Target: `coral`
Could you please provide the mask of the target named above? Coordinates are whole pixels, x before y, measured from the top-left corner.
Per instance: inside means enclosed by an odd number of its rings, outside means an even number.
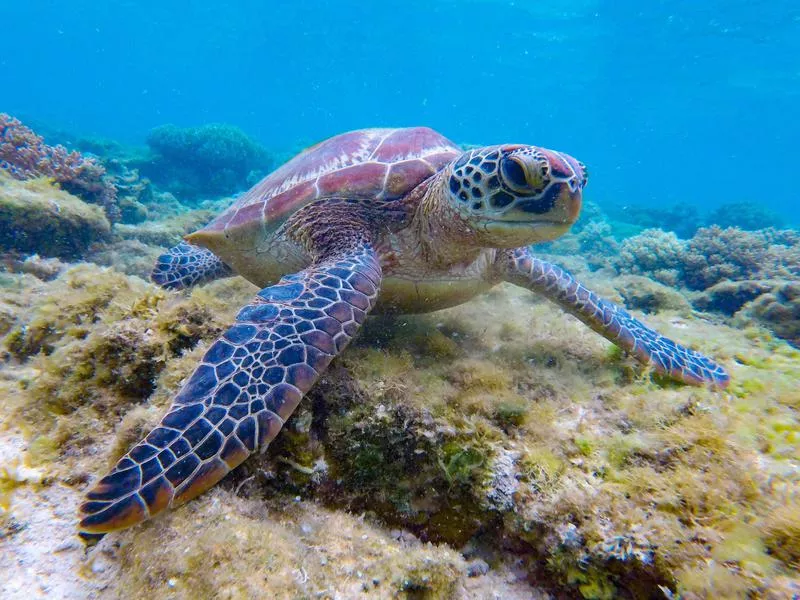
[[[5,113],[0,113],[0,167],[13,178],[23,180],[45,177],[50,178],[66,191],[78,196],[87,202],[100,205],[111,222],[118,220],[119,214],[116,189],[106,176],[105,168],[95,159],[86,157],[75,151],[70,152],[62,146],[48,146],[42,138],[18,120]]]
[[[183,128],[172,125],[166,125],[153,129],[148,136],[147,143],[156,155],[149,164],[143,167],[143,172],[158,184],[179,196],[191,200],[207,197],[231,194],[253,183],[270,168],[272,161],[266,150],[237,127],[223,124],[211,124],[198,127]]]
[[[612,260],[618,272],[645,275],[667,285],[674,286],[682,284],[694,290],[705,290],[721,282],[733,281],[800,278],[800,242],[796,231],[768,229],[752,232],[734,228],[722,229],[716,226],[699,229],[694,237],[684,242],[671,233],[656,229],[647,230],[622,242],[618,256]]]
[[[760,236],[735,228],[722,229],[716,226],[699,229],[697,233],[688,243],[683,258],[684,282],[692,289],[705,289],[725,279],[733,280],[754,279],[760,271],[767,255],[768,243]]]
[[[623,241],[620,246],[618,255],[614,260],[614,265],[619,273],[628,273],[636,275],[646,275],[666,285],[675,286],[680,279],[684,252],[684,244],[674,233],[664,231],[660,229],[648,229],[637,235]]]
[[[0,173],[0,249],[37,253],[47,256],[66,257],[79,257],[92,243],[109,237],[111,227],[101,208],[87,203],[72,195],[51,185],[48,181],[41,179],[18,181]]]
[[[775,227],[780,227],[784,224],[784,220],[779,214],[760,204],[753,202],[730,202],[721,205],[712,212],[707,218],[707,223],[711,226],[715,225],[722,228],[736,227],[745,230],[752,231]]]
[[[141,223],[149,217],[147,206],[154,203],[154,195],[152,187],[148,179],[140,177],[137,169],[128,169],[125,165],[111,163],[114,167],[114,183],[118,191],[119,201],[120,220],[124,223]]]
[[[610,266],[610,257],[617,254],[619,244],[613,236],[611,226],[607,223],[603,221],[593,221],[586,225],[577,235],[580,254],[585,257],[590,267],[594,269]]]

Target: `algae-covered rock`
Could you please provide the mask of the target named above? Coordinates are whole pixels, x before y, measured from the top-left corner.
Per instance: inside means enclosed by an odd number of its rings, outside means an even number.
[[[742,313],[736,317],[748,317],[770,328],[777,335],[789,341],[796,346],[800,346],[800,282],[784,282],[786,283],[773,285],[770,291],[759,296],[743,308]]]
[[[112,267],[116,270],[129,275],[134,275],[146,280],[149,280],[158,256],[164,252],[164,248],[160,246],[148,245],[136,239],[121,239],[92,247],[86,255],[86,260],[102,266]]]
[[[206,208],[183,213],[157,221],[148,221],[136,225],[120,224],[115,229],[115,234],[124,240],[137,240],[146,244],[166,247],[170,247],[180,242],[185,235],[201,227],[213,218],[214,213]]]
[[[169,361],[203,341],[213,339],[229,322],[236,307],[202,289],[195,290],[189,297],[168,293],[140,279],[88,264],[72,268],[40,290],[35,307],[18,311],[11,326],[0,342],[15,363],[25,370],[19,382],[19,399],[14,413],[19,421],[56,455],[75,452],[75,448],[93,443],[96,435],[108,432],[133,407],[145,401],[155,389],[156,382]],[[234,297],[246,297],[252,288],[240,280],[219,283]]]
[[[227,491],[217,490],[186,508],[154,523],[125,534],[121,554],[122,575],[114,589],[129,598],[169,597],[179,599],[244,598],[419,598],[442,599],[463,597],[458,591],[466,574],[465,561],[457,552],[446,547],[424,544],[408,536],[394,536],[388,531],[342,511],[330,511],[313,504],[242,499]]]
[[[77,257],[93,242],[107,238],[110,233],[110,224],[100,206],[89,204],[70,194],[53,186],[45,180],[17,181],[0,173],[0,249],[39,253],[44,256]]]
[[[720,312],[727,315],[733,315],[749,302],[770,291],[781,282],[770,280],[744,280],[742,281],[723,281],[716,284],[707,289],[701,294],[694,298],[693,303],[700,309]]]
[[[796,587],[797,529],[792,511],[780,510],[797,492],[800,353],[756,327],[736,329],[698,319],[694,313],[667,307],[644,318],[658,330],[722,361],[733,374],[728,391],[687,387],[657,380],[572,317],[522,291],[504,285],[471,303],[429,315],[369,320],[359,338],[331,366],[263,456],[253,456],[209,494],[136,528],[107,537],[85,567],[91,578],[95,561],[111,562],[117,570],[107,589],[110,597],[284,597],[469,598],[514,597],[510,586],[527,585],[527,595],[597,598],[673,596],[708,597],[722,590],[735,596]],[[197,363],[205,348],[254,290],[236,277],[181,294],[163,291],[135,277],[84,264],[47,283],[28,275],[12,275],[2,291],[12,322],[2,342],[9,356],[0,377],[3,425],[25,431],[30,467],[45,474],[40,487],[69,486],[76,503],[88,477],[119,456],[160,418],[173,394]],[[35,486],[24,484],[9,491],[7,523],[26,522],[13,500],[21,488],[29,507]],[[596,273],[598,287],[612,291],[615,284]],[[492,582],[494,592],[470,586],[481,579]],[[518,579],[499,577],[512,565]]]
[[[614,286],[620,293],[626,307],[641,310],[647,313],[655,313],[666,310],[688,313],[691,309],[689,302],[681,293],[672,288],[643,276],[627,275],[614,279]]]

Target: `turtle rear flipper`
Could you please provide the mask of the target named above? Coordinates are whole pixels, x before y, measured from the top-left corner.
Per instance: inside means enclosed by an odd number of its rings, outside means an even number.
[[[602,298],[582,285],[569,273],[560,267],[537,258],[525,247],[504,252],[499,260],[500,273],[504,280],[542,295],[624,350],[632,354],[643,363],[652,364],[656,372],[681,382],[693,385],[708,385],[719,388],[725,388],[729,382],[729,376],[722,366],[696,351],[685,347],[658,333],[631,315],[624,309]]]
[[[235,273],[218,257],[209,250],[185,242],[181,242],[163,254],[159,256],[151,274],[152,281],[162,287],[169,289],[182,289],[224,277],[230,277]]]
[[[161,423],[119,461],[112,471],[96,483],[81,506],[80,532],[87,537],[129,527],[190,499],[210,488],[254,451],[267,446],[329,363],[349,343],[377,299],[382,271],[373,248],[360,242],[352,250],[341,252],[294,275],[284,277],[278,284],[264,289],[236,315],[236,323],[211,345],[198,367],[174,399],[173,404]]]

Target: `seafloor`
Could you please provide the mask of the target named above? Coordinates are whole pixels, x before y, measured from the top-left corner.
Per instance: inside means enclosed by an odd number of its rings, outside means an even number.
[[[665,382],[548,302],[506,285],[460,307],[422,316],[371,319],[354,343],[332,365],[265,454],[253,457],[208,494],[151,522],[108,536],[88,552],[76,536],[76,508],[88,485],[158,421],[184,377],[256,288],[238,277],[183,292],[164,291],[145,280],[156,255],[226,205],[231,188],[281,160],[256,151],[228,130],[222,130],[231,159],[227,175],[209,183],[206,165],[191,173],[184,156],[170,165],[166,144],[203,154],[192,140],[217,132],[165,130],[150,145],[150,155],[104,141],[57,138],[97,155],[114,198],[83,171],[64,177],[66,158],[54,166],[0,171],[0,468],[0,597],[5,598],[789,598],[800,593],[800,234],[757,207],[739,204],[714,216],[606,210],[590,203],[576,232],[540,250],[660,331],[721,361],[733,379],[724,392]],[[213,183],[220,199],[202,201],[200,189]]]

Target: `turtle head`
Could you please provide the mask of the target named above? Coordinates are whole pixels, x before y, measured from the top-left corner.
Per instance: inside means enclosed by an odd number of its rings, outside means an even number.
[[[579,216],[582,200],[582,191],[588,181],[585,165],[566,154],[533,146],[517,145],[503,145],[476,149],[466,152],[449,165],[447,184],[451,204],[463,220],[473,228],[486,246],[499,248],[516,247],[557,238],[569,230]]]

